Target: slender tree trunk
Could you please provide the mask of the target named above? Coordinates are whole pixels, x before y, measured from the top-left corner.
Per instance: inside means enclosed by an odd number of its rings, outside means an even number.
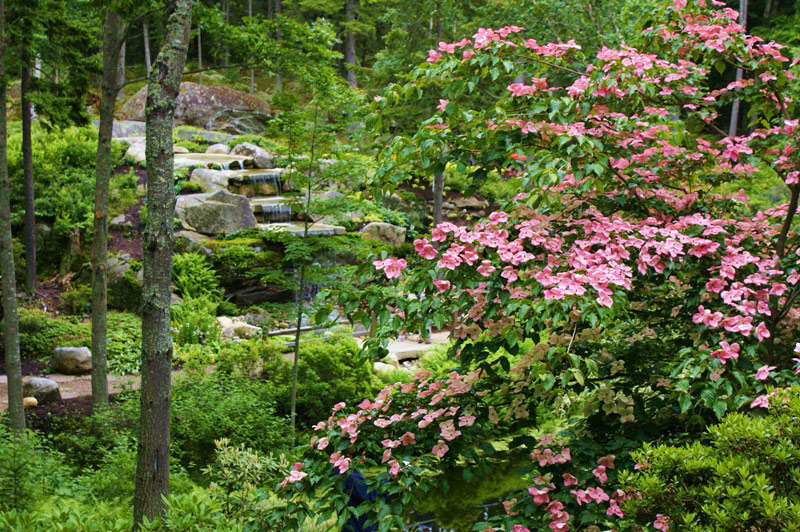
[[[28,100],[31,87],[30,58],[27,43],[23,43],[20,57],[22,62],[21,79],[22,140],[22,150],[24,177],[25,203],[25,227],[26,267],[26,285],[28,293],[32,295],[37,291],[36,251],[35,216],[35,202],[32,145],[32,103]]]
[[[197,48],[198,74],[198,84],[202,85],[203,81],[202,64],[202,39],[201,35],[202,31],[200,26],[198,23],[197,34]]]
[[[433,187],[433,200],[434,198],[433,214],[434,226],[441,224],[443,217],[443,208],[444,170],[442,172],[438,173],[434,176]]]
[[[299,362],[300,340],[304,302],[306,264],[305,259],[301,265],[299,284],[297,316],[292,373],[292,381],[290,411],[291,427],[294,441],[296,433],[296,410],[298,367]],[[312,181],[314,173],[316,138],[319,107],[315,103],[314,119],[307,177],[308,181],[304,202],[304,227],[303,238],[306,243],[308,238],[310,205],[312,193]]]
[[[109,195],[109,186],[111,171],[111,146],[115,103],[118,87],[118,55],[121,50],[121,42],[122,30],[119,16],[110,5],[107,11],[104,26],[103,49],[103,72],[101,84],[101,94],[96,171],[94,225],[92,249],[92,303],[91,307],[92,353],[92,400],[93,410],[108,403],[107,362],[107,274],[106,270],[107,254]]]
[[[737,132],[740,107],[740,100],[737,98],[732,105],[730,122],[728,136],[735,136]],[[747,22],[747,16],[748,0],[739,0],[739,22],[741,26],[746,28]],[[740,68],[736,68],[736,81],[740,81],[743,76],[743,70]]]
[[[345,60],[347,71],[347,78],[348,82],[351,87],[357,87],[357,82],[356,76],[354,68],[357,64],[357,56],[356,51],[355,36],[351,28],[348,28],[346,35],[345,50]],[[352,23],[355,19],[355,0],[348,0],[346,7],[346,19],[348,23]]]
[[[153,65],[153,70],[149,79],[146,108],[147,219],[143,240],[142,334],[142,364],[141,407],[134,503],[134,529],[138,528],[144,517],[151,519],[164,513],[163,497],[168,496],[170,418],[172,342],[170,330],[170,288],[174,239],[173,226],[175,200],[173,175],[174,165],[172,133],[175,107],[189,44],[192,6],[192,0],[174,0],[167,20],[163,45]]]
[[[274,5],[272,0],[267,0],[267,18],[271,20],[272,19],[274,18]]]
[[[282,88],[283,79],[280,68],[279,64],[276,70],[277,72],[275,83],[275,90],[281,90]],[[274,15],[279,16],[282,11],[282,0],[274,0]],[[276,40],[281,42],[282,38],[282,32],[279,27],[276,33]]]
[[[230,25],[230,0],[223,0],[224,10],[224,20],[226,25]],[[230,62],[230,47],[226,40],[226,43],[224,53],[224,66],[228,66]]]
[[[150,41],[149,40],[149,25],[146,17],[143,21],[143,31],[144,53],[146,72],[147,77],[149,77],[151,68]]]
[[[7,165],[6,93],[5,58],[6,41],[5,36],[5,1],[0,0],[0,273],[2,285],[3,334],[8,385],[8,410],[12,429],[20,433],[25,430],[25,418],[23,403],[21,365],[20,360],[15,271],[10,216],[10,190]]]
[[[773,0],[767,0],[765,6],[764,12],[763,14],[763,18],[767,19],[772,15],[773,5]]]
[[[118,92],[117,99],[124,99],[125,68],[126,64],[126,43],[127,42],[123,41],[120,48],[118,60],[119,60],[118,73]]]
[[[255,73],[254,68],[250,67],[250,78],[249,93],[254,95],[255,91]],[[252,5],[253,0],[248,0],[248,16],[251,17],[253,16],[253,3]]]

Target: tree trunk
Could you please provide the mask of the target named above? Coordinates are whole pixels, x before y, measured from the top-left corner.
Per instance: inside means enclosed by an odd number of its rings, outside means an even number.
[[[22,150],[24,177],[25,203],[25,222],[24,226],[26,254],[26,287],[29,294],[33,295],[37,291],[35,216],[35,203],[32,146],[32,105],[28,98],[31,83],[30,66],[30,58],[26,43],[23,43],[20,57],[22,62],[21,79],[22,140]]]
[[[348,28],[346,35],[345,50],[345,60],[347,71],[347,78],[348,82],[351,87],[357,87],[357,81],[354,69],[357,63],[357,56],[356,51],[355,36],[352,29]],[[348,23],[352,23],[355,19],[355,0],[348,0],[346,7],[346,19]]]
[[[172,342],[170,330],[170,288],[174,239],[173,226],[175,200],[173,171],[174,163],[172,134],[174,114],[189,43],[192,6],[192,0],[174,0],[167,20],[163,44],[153,65],[153,70],[148,82],[146,109],[147,219],[143,237],[142,336],[142,362],[141,407],[134,503],[134,529],[138,528],[144,517],[151,519],[164,513],[163,498],[168,495],[169,465],[170,405],[171,398],[170,377],[172,354]]]
[[[766,2],[764,11],[763,16],[764,19],[768,19],[772,14],[773,6],[773,0],[767,0]]]
[[[281,74],[280,65],[278,65],[276,69],[277,73],[275,83],[275,90],[281,90],[282,86],[283,79]],[[274,0],[274,15],[279,16],[282,11],[282,0]],[[282,38],[282,33],[279,27],[276,33],[276,40],[281,42]]]
[[[442,172],[438,173],[434,176],[433,187],[433,198],[434,200],[433,213],[434,227],[442,223],[443,215],[443,208],[444,170]]]
[[[198,24],[197,33],[197,49],[198,75],[198,84],[202,85],[203,81],[202,76],[203,76],[202,69],[202,47],[201,32],[201,28]]]
[[[146,17],[143,21],[143,33],[144,49],[144,53],[146,72],[147,77],[149,77],[151,68],[151,59],[149,41],[149,25]]]
[[[8,382],[8,410],[12,429],[20,433],[25,430],[25,418],[23,403],[21,365],[20,360],[15,271],[10,218],[10,191],[7,162],[6,95],[5,56],[6,43],[5,36],[5,1],[0,0],[0,272],[2,288],[3,333],[7,376]]]
[[[224,20],[226,25],[230,25],[230,0],[223,0],[224,10]],[[224,66],[228,66],[230,62],[230,47],[226,40],[224,52]]]
[[[115,102],[118,88],[118,55],[121,51],[122,28],[118,14],[113,10],[113,6],[108,8],[104,25],[103,48],[103,71],[101,83],[101,94],[96,171],[94,225],[92,249],[92,302],[91,306],[92,354],[92,400],[93,410],[108,403],[107,362],[107,274],[106,270],[107,256],[109,193],[109,186],[111,171],[111,147]]]
[[[738,98],[732,103],[731,115],[728,134],[732,137],[736,136],[738,125],[740,106],[740,101]],[[739,22],[741,26],[746,28],[747,22],[747,16],[748,0],[739,0]],[[736,68],[736,81],[740,81],[743,76],[743,70],[740,68]]]
[[[126,43],[127,42],[123,41],[120,48],[118,60],[119,60],[118,73],[118,92],[117,99],[124,99],[125,68],[126,62]]]
[[[255,91],[255,73],[254,68],[250,67],[250,78],[249,93],[254,95]],[[248,0],[248,16],[251,17],[253,16],[253,12],[252,5],[253,0]]]

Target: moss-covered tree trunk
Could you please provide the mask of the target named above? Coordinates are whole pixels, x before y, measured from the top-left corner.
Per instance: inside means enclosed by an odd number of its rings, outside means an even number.
[[[5,1],[0,0],[0,275],[2,282],[3,333],[8,387],[8,409],[12,428],[21,433],[25,428],[25,417],[23,407],[21,365],[20,361],[15,272],[10,217],[10,192],[7,163],[6,93],[5,60],[6,41],[5,32]]]
[[[23,42],[20,57],[22,63],[21,76],[21,106],[22,128],[22,150],[25,198],[25,218],[24,229],[26,253],[26,286],[29,294],[33,294],[37,291],[36,280],[37,275],[36,268],[36,249],[35,206],[32,143],[32,117],[33,111],[29,96],[31,88],[30,61],[27,42]]]
[[[108,403],[107,362],[107,274],[106,270],[107,256],[109,197],[109,186],[111,170],[111,146],[115,103],[118,87],[118,57],[120,50],[122,29],[119,16],[110,5],[107,12],[104,25],[103,50],[103,73],[101,83],[101,95],[96,170],[94,226],[92,253],[92,318],[91,322],[92,334],[92,403],[94,408]]]
[[[171,4],[165,30],[164,42],[154,62],[148,83],[146,109],[147,217],[143,242],[142,334],[142,364],[141,407],[134,505],[134,529],[138,528],[144,517],[151,519],[163,513],[164,507],[162,496],[168,495],[169,464],[170,392],[170,374],[172,354],[172,342],[170,334],[170,289],[174,238],[173,223],[175,200],[173,180],[173,147],[172,134],[174,113],[189,42],[192,0],[176,0]]]

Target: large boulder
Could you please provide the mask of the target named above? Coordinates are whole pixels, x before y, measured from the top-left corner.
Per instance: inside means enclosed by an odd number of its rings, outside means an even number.
[[[252,338],[261,335],[262,331],[260,327],[249,324],[239,317],[229,317],[221,316],[216,318],[221,330],[221,335],[223,339],[243,339]]]
[[[125,154],[125,157],[128,158],[137,163],[143,163],[146,159],[146,152],[145,150],[146,146],[145,142],[135,142],[131,143],[128,149]]]
[[[231,148],[227,144],[221,143],[213,144],[206,149],[206,153],[211,154],[230,154]]]
[[[91,373],[92,366],[91,353],[89,349],[85,347],[60,347],[54,349],[54,365],[57,372],[68,375],[79,375]]]
[[[175,211],[184,229],[207,235],[223,234],[257,227],[257,222],[246,197],[233,194],[225,190],[219,190],[213,193],[186,195],[178,196]]]
[[[230,155],[240,155],[252,157],[256,168],[269,169],[276,167],[273,162],[274,155],[270,153],[258,146],[248,142],[244,142],[237,145],[232,149],[230,151]]]
[[[229,180],[228,174],[224,171],[208,169],[209,168],[196,168],[191,172],[190,182],[197,183],[204,192],[214,192],[228,188]]]
[[[246,93],[229,88],[201,85],[190,82],[181,82],[174,118],[176,124],[190,125],[210,129],[220,129],[236,133],[262,133],[264,121],[271,115],[268,104],[260,99]],[[128,119],[144,121],[147,86],[145,85],[125,102],[121,111]]]
[[[363,228],[361,233],[363,238],[389,244],[395,247],[401,247],[405,241],[406,232],[405,228],[383,222],[373,222],[368,224]]]
[[[36,399],[38,405],[42,405],[61,401],[61,395],[58,383],[50,379],[36,377],[32,377],[23,382],[23,397],[32,397]]]

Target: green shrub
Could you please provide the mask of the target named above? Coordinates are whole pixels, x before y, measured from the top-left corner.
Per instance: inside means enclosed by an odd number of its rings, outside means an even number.
[[[800,404],[799,389],[770,397],[771,408],[763,413],[735,413],[727,415],[720,424],[708,429],[709,443],[694,442],[680,447],[664,445],[646,445],[632,455],[641,468],[639,472],[621,474],[620,478],[625,488],[642,493],[642,499],[630,499],[624,506],[625,514],[634,522],[644,525],[652,524],[658,514],[667,515],[676,530],[800,530]]]
[[[243,444],[261,453],[285,451],[290,443],[290,431],[286,419],[276,414],[274,394],[274,389],[269,382],[242,376],[228,376],[217,373],[209,375],[195,373],[176,380],[172,392],[171,448],[173,455],[179,462],[192,469],[204,467],[214,459],[214,441],[225,437],[235,446]],[[139,392],[131,394],[121,407],[131,421],[133,431],[138,422]]]
[[[91,333],[88,324],[83,323],[74,318],[59,317],[55,319],[42,310],[19,308],[20,351],[22,359],[49,359],[52,355],[55,347],[89,347],[91,343]]]
[[[74,227],[83,230],[91,227],[94,208],[94,189],[96,165],[97,131],[93,126],[46,130],[35,127],[33,137],[33,163],[36,173],[34,185],[35,189],[35,207],[37,219],[50,225],[52,229],[46,238],[39,242],[41,249],[38,256],[44,266],[56,266],[69,242],[70,233]],[[8,166],[11,185],[12,224],[19,225],[22,221],[24,213],[24,185],[21,149],[22,136],[20,130],[10,128],[8,140]],[[112,146],[112,164],[118,164],[126,148],[124,143],[114,142]],[[118,181],[115,185],[129,189],[124,194],[135,193],[136,183],[130,180],[126,182]]]
[[[70,472],[63,464],[60,456],[46,449],[40,440],[31,432],[20,438],[9,429],[4,413],[0,413],[0,512],[11,510],[19,511],[31,506],[36,499],[54,493]],[[5,530],[1,525],[0,530]]]
[[[138,313],[141,307],[141,300],[142,284],[136,277],[136,273],[132,267],[125,272],[123,276],[109,282],[107,290],[108,308],[125,312],[131,312]]]
[[[203,255],[196,253],[180,253],[173,256],[173,280],[177,294],[184,298],[196,298],[206,296],[219,299],[219,279],[211,266]]]
[[[22,359],[47,360],[52,356],[55,347],[91,347],[91,329],[89,321],[81,321],[76,317],[54,317],[41,310],[19,308],[20,351]],[[109,369],[112,373],[119,374],[133,373],[138,371],[141,346],[141,320],[137,315],[128,313],[109,312],[107,316],[108,324],[108,359]]]
[[[379,387],[379,383],[374,374],[371,363],[359,359],[359,346],[349,333],[345,332],[322,338],[302,339],[298,367],[297,410],[298,426],[304,429],[319,421],[328,417],[332,406],[339,402],[358,403],[362,398],[372,397]],[[276,395],[279,415],[289,415],[292,375],[292,365],[282,353],[265,362],[264,371],[276,388]]]
[[[62,294],[61,305],[64,310],[71,314],[85,314],[91,312],[92,287],[87,285],[80,285],[67,291]]]
[[[220,328],[216,320],[218,301],[208,296],[199,297],[186,299],[180,303],[171,306],[171,325],[174,339],[178,345],[195,344],[204,344],[215,345],[219,342]]]

